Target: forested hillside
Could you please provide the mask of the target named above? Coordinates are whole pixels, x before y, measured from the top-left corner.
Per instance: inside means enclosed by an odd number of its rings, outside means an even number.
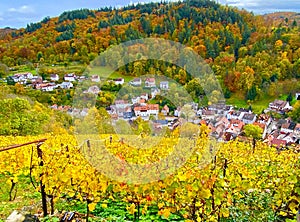
[[[253,100],[262,98],[266,96],[277,96],[294,92],[300,88],[299,84],[294,80],[300,77],[300,44],[299,27],[296,21],[287,19],[274,23],[262,16],[255,16],[251,13],[226,6],[221,5],[209,0],[188,0],[183,2],[161,3],[155,3],[132,5],[118,9],[104,8],[97,10],[82,9],[62,13],[59,17],[53,18],[46,17],[41,22],[28,24],[25,28],[8,32],[0,39],[0,60],[9,67],[28,63],[61,64],[67,65],[74,61],[86,65],[109,46],[130,40],[147,37],[160,37],[182,43],[192,48],[209,63],[220,80],[226,97],[230,97],[231,93],[243,94],[246,100]],[[184,84],[190,81],[189,76],[185,74],[178,74],[178,69],[173,69],[160,63],[154,64],[141,60],[137,65],[130,64],[120,69],[123,74],[137,76],[149,70],[153,66],[164,73],[169,72],[169,75]],[[44,70],[49,74],[52,70]],[[284,87],[287,83],[290,87]]]

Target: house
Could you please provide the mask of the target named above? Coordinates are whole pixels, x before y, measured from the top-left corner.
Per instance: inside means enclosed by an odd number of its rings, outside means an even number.
[[[84,91],[84,93],[88,93],[97,95],[100,91],[99,87],[95,85],[93,86],[91,86],[87,89],[89,90]]]
[[[167,81],[161,81],[160,84],[160,89],[163,90],[168,90],[169,88],[169,82]]]
[[[64,82],[60,84],[57,86],[63,89],[69,89],[73,88],[73,84],[70,82]]]
[[[76,81],[76,75],[73,73],[68,73],[70,74],[65,74],[64,77],[64,81],[67,81],[72,82]]]
[[[294,129],[294,133],[299,139],[300,137],[300,124],[299,123],[297,124],[296,125]]]
[[[225,130],[226,127],[224,125],[220,125],[218,126],[211,131],[210,135],[219,141],[223,141],[223,138]]]
[[[142,97],[134,97],[131,99],[132,103],[133,104],[141,104],[146,103],[146,100],[141,98]]]
[[[275,101],[269,104],[269,109],[270,109],[277,112],[286,112],[292,110],[292,108],[289,103],[288,101],[279,100],[275,100]]]
[[[26,83],[27,81],[32,79],[33,78],[33,74],[29,72],[25,73],[18,73],[13,75],[12,77],[15,82],[24,82]]]
[[[48,92],[52,91],[56,88],[57,88],[56,84],[52,83],[42,83],[44,84],[40,84],[36,85],[36,89],[40,89],[40,90]]]
[[[294,134],[292,133],[288,133],[290,134],[280,134],[277,138],[277,139],[286,141],[286,144],[291,144],[295,143],[297,139],[296,138]]]
[[[156,87],[156,85],[155,78],[146,78],[145,83],[145,87],[147,88],[151,88]]]
[[[202,116],[202,113],[204,109],[200,108],[200,109],[196,111],[196,115],[198,116]]]
[[[153,115],[157,116],[159,112],[159,105],[157,104],[147,104],[144,106],[138,106],[134,107],[134,110],[135,116],[146,117],[150,117],[148,116]]]
[[[272,120],[271,116],[270,116],[266,114],[262,114],[258,116],[257,121],[257,122],[262,123],[267,125],[265,126],[269,126],[272,121]]]
[[[201,115],[202,119],[207,120],[211,120],[215,119],[216,115],[216,111],[210,110],[202,110],[202,117]]]
[[[231,111],[233,107],[228,105],[225,105],[225,103],[218,103],[210,105],[206,108],[209,110],[212,110],[217,112],[218,115],[222,115],[226,116],[227,115],[229,111]]]
[[[142,93],[140,97],[140,98],[145,100],[148,101],[149,100],[149,96],[148,93]]]
[[[227,117],[230,121],[232,119],[241,120],[244,114],[244,112],[233,110],[229,112],[228,111]]]
[[[170,111],[168,106],[166,105],[162,108],[161,113],[166,116],[168,115]]]
[[[141,86],[142,85],[142,81],[141,78],[135,78],[129,82],[130,85],[135,86]]]
[[[168,125],[168,120],[153,120],[152,123],[153,121],[153,125],[155,129],[162,129],[163,127],[167,127]]]
[[[135,107],[134,108],[134,112],[136,117],[149,117],[148,109],[147,106],[137,106]]]
[[[196,113],[198,109],[198,103],[192,102],[190,103],[192,110],[194,110]]]
[[[148,106],[148,111],[150,115],[158,115],[159,111],[159,105],[157,104],[150,104],[146,105]]]
[[[116,78],[118,79],[114,79],[114,83],[117,85],[123,85],[125,81],[124,80],[123,78]]]
[[[86,76],[79,76],[78,79],[79,82],[82,82],[88,79]]]
[[[224,126],[226,128],[229,126],[230,122],[227,118],[223,116],[224,117],[219,118],[215,121],[218,121],[215,123],[215,127],[222,126]]]
[[[296,123],[292,122],[287,122],[289,123],[282,124],[280,132],[283,133],[287,134],[289,133],[293,133],[294,130],[296,126]]]
[[[123,118],[126,119],[131,119],[133,116],[132,107],[131,106],[127,106],[127,108],[126,106],[123,114]]]
[[[112,118],[117,120],[117,119],[121,118],[126,119],[131,119],[133,116],[132,108],[130,104],[126,103],[126,101],[123,102],[125,103],[118,103],[118,107],[117,105],[111,105],[107,111],[110,114]]]
[[[156,98],[154,97],[160,93],[160,90],[158,88],[154,87],[155,88],[151,88],[151,98]]]
[[[236,119],[232,119],[231,121],[230,119],[230,123],[229,127],[226,130],[226,132],[232,133],[232,134],[237,136],[238,135],[242,132],[243,126],[244,128],[245,123],[240,120]]]
[[[255,114],[249,113],[244,113],[244,114],[241,119],[245,124],[252,124],[256,121],[256,117],[257,118]]]
[[[72,116],[76,116],[77,117],[81,116],[80,113],[81,115],[81,110],[77,108],[72,108],[74,109],[71,109],[67,112]]]
[[[174,112],[174,116],[176,117],[179,117],[181,113],[181,108],[179,107],[178,106]]]
[[[288,143],[284,140],[279,139],[275,138],[271,141],[270,145],[273,146],[275,146],[277,148],[285,147],[287,144]]]
[[[51,74],[50,76],[50,80],[54,82],[57,81],[59,81],[59,75],[57,74]]]
[[[176,119],[172,120],[172,121],[168,123],[168,128],[172,130],[173,130],[181,124],[179,120],[177,119]]]
[[[124,108],[129,105],[131,104],[128,104],[128,102],[124,100],[115,100],[115,106],[118,108]]]
[[[97,75],[92,75],[91,77],[91,81],[94,82],[100,82],[100,77]]]
[[[84,116],[82,117],[87,116],[89,109],[87,108],[83,108],[80,113],[80,116]]]
[[[42,77],[38,76],[33,76],[33,78],[31,80],[32,86],[35,87],[39,84],[42,84],[43,82],[43,81]]]
[[[129,115],[131,115],[130,119],[132,116],[132,115],[127,113],[131,113],[132,111],[131,107],[132,105],[127,102],[129,101],[123,100],[116,100],[115,103],[115,105],[111,106],[111,107],[113,111],[113,112],[117,114],[119,118],[124,118],[126,117],[127,119]],[[125,117],[124,116],[125,114]]]

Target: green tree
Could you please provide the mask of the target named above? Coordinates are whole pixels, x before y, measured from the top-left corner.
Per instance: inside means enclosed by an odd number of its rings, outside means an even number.
[[[290,92],[287,97],[286,101],[288,101],[290,103],[293,99],[292,93]]]
[[[250,88],[251,89],[247,91],[246,99],[249,100],[254,100],[256,98],[257,94],[256,88],[257,87],[253,86]]]
[[[263,132],[262,128],[256,125],[250,124],[249,124],[244,127],[244,132],[246,136],[252,138],[253,149],[253,153],[255,151],[256,143],[257,140],[262,138],[262,134]]]
[[[49,120],[49,116],[45,109],[42,105],[37,103],[33,106],[25,99],[16,98],[14,99],[6,99],[0,100],[0,124],[1,126],[0,131],[0,135],[33,135],[38,134],[43,132],[43,125]]]
[[[10,85],[15,85],[16,83],[12,77],[10,76],[6,78],[7,84]]]
[[[294,121],[299,122],[300,122],[300,101],[298,101],[294,104],[293,109],[290,113],[289,111],[289,115]]]

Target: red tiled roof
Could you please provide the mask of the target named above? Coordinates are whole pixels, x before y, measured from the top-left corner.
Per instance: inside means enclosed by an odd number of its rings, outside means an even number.
[[[271,141],[271,145],[275,145],[277,147],[285,146],[287,142],[284,140],[279,139],[275,138]]]

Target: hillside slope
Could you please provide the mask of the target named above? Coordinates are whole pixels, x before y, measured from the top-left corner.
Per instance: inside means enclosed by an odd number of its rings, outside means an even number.
[[[94,10],[83,9],[62,13],[59,17],[53,18],[47,17],[38,23],[30,24],[25,28],[7,34],[0,41],[0,58],[3,63],[9,66],[21,65],[27,62],[49,64],[67,64],[74,61],[86,65],[110,45],[134,39],[146,37],[160,37],[176,41],[191,47],[210,64],[221,82],[227,98],[232,93],[242,93],[247,101],[261,98],[265,95],[272,96],[294,92],[300,89],[299,84],[291,79],[300,78],[300,43],[299,28],[297,21],[283,25],[275,23],[270,26],[270,20],[275,21],[272,17],[266,20],[263,16],[255,16],[249,12],[226,6],[220,5],[210,0],[188,0],[183,2],[141,4],[128,6],[117,10],[109,8]],[[139,75],[144,74],[139,70],[135,70],[135,66],[131,64],[119,70],[124,74],[131,75]],[[141,61],[142,70],[147,71],[151,65],[165,73],[167,68],[160,63],[156,64],[151,64]],[[186,84],[192,79],[178,74],[178,69],[172,69],[170,76],[179,78],[181,83]],[[289,88],[283,86],[289,84]]]

